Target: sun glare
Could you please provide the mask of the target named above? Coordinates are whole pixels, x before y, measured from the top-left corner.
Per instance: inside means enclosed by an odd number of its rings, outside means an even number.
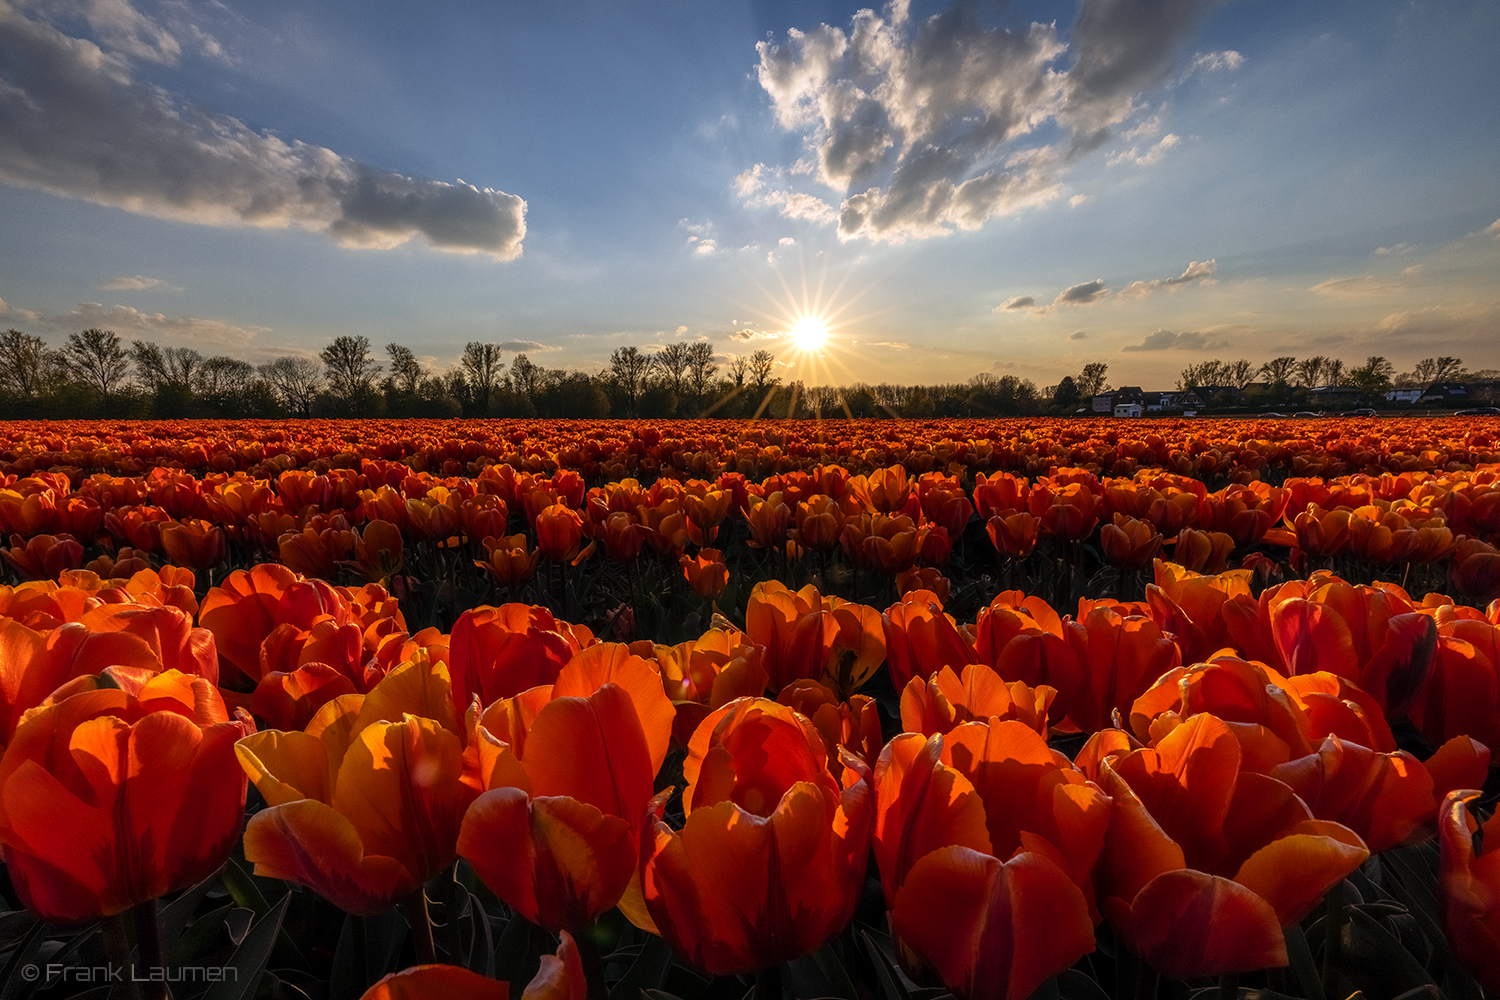
[[[806,352],[816,351],[823,347],[827,339],[828,333],[827,324],[822,318],[810,315],[801,317],[794,323],[789,331],[790,339],[795,347]]]

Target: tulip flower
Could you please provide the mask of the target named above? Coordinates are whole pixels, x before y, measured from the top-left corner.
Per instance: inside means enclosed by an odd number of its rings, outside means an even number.
[[[110,667],[105,682],[36,711],[20,725],[0,761],[0,840],[8,872],[24,905],[53,923],[79,923],[109,916],[203,880],[221,867],[238,839],[245,805],[246,784],[233,758],[235,741],[256,729],[243,709],[232,719],[210,681],[171,670],[160,674]]]
[[[1189,528],[1185,528],[1178,533],[1173,551],[1173,560],[1190,571],[1214,574],[1224,572],[1228,557],[1235,546],[1234,538],[1224,533],[1213,531],[1199,531]]]
[[[1441,860],[1440,880],[1443,924],[1454,953],[1465,969],[1489,992],[1500,992],[1500,859],[1500,813],[1493,814],[1482,826],[1471,820],[1467,806],[1482,795],[1477,789],[1454,790],[1445,800],[1439,812],[1439,836]],[[1482,850],[1475,847],[1476,826],[1482,839]]]
[[[1114,813],[1106,839],[1101,880],[1104,912],[1124,940],[1161,973],[1177,978],[1223,975],[1288,964],[1282,928],[1301,919],[1327,891],[1366,860],[1368,849],[1354,832],[1336,822],[1317,819],[1285,783],[1241,769],[1241,745],[1227,726],[1209,714],[1198,714],[1171,731],[1152,748],[1124,750],[1099,762],[1101,786],[1114,800]]]
[[[223,530],[205,520],[191,519],[181,522],[163,524],[161,531],[161,543],[170,561],[180,566],[202,571],[219,565],[225,558],[225,540]]]
[[[0,549],[0,554],[24,579],[33,580],[56,579],[62,571],[83,566],[84,548],[73,537],[65,535],[57,536],[43,534],[24,539],[20,534],[12,534],[10,549]]]
[[[1478,539],[1468,539],[1459,543],[1453,551],[1448,578],[1456,590],[1463,594],[1485,601],[1500,597],[1500,553],[1495,546]]]
[[[514,603],[493,607],[480,607],[465,611],[453,625],[450,641],[450,670],[455,712],[465,712],[476,695],[484,708],[499,699],[512,697],[532,687],[554,683],[563,666],[581,649],[595,642],[589,629],[556,620],[546,608]]]
[[[532,579],[536,572],[540,554],[539,548],[528,551],[527,540],[523,532],[511,536],[485,537],[482,542],[488,559],[482,561],[476,560],[475,565],[484,570],[498,583],[513,590]]]
[[[1116,514],[1113,523],[1106,523],[1101,530],[1100,544],[1106,563],[1123,572],[1134,572],[1149,564],[1161,549],[1162,537],[1149,522]]]
[[[581,538],[582,519],[576,510],[560,504],[551,504],[540,511],[535,518],[538,547],[547,558],[555,562],[568,562],[578,555]]]
[[[1088,886],[1110,816],[1110,800],[1023,723],[997,721],[961,725],[946,737],[902,734],[883,750],[874,777],[879,807],[873,842],[892,923],[904,958],[929,966],[961,997],[1022,998],[1095,947]]]
[[[843,749],[873,767],[884,744],[878,706],[872,698],[858,694],[849,695],[847,701],[840,701],[836,692],[816,680],[800,678],[782,689],[776,701],[792,708],[812,721],[822,737],[827,748],[830,769],[837,769]]]
[[[987,521],[986,531],[997,552],[1003,556],[1013,559],[1025,560],[1035,548],[1040,521],[1029,512],[1010,512],[993,516]]]
[[[662,819],[668,792],[654,798],[640,853],[645,905],[662,936],[691,965],[714,976],[755,971],[814,951],[850,921],[863,884],[874,804],[868,767],[850,754],[842,755],[838,775],[830,772],[823,740],[811,722],[789,708],[763,699],[741,699],[710,715],[695,732],[684,767],[686,824],[676,832]]]
[[[439,964],[426,964],[411,967],[384,977],[363,994],[360,1000],[441,1000],[452,997],[462,997],[468,1000],[509,1000],[509,983],[485,977],[462,967]],[[521,993],[521,1000],[586,1000],[587,983],[579,949],[573,937],[564,930],[556,954],[542,954],[538,971]]]
[[[897,691],[903,691],[913,678],[925,680],[938,670],[946,667],[958,670],[979,660],[975,650],[958,630],[952,617],[944,613],[941,605],[930,592],[918,590],[908,593],[881,616],[892,684]]]
[[[982,663],[973,663],[962,667],[962,677],[951,666],[945,666],[927,679],[913,676],[903,689],[900,703],[902,731],[930,735],[946,733],[965,722],[995,718],[1019,720],[1045,737],[1048,730],[1048,711],[1058,691],[1046,685],[1033,688],[1020,681],[1005,683],[993,669]]]
[[[376,915],[419,891],[424,883],[453,862],[463,815],[478,793],[478,776],[465,771],[465,738],[452,705],[446,668],[420,657],[391,671],[368,695],[344,695],[322,706],[304,732],[265,731],[245,738],[235,747],[242,766],[269,806],[252,817],[245,830],[244,849],[257,874],[297,882],[311,888],[348,913]]]
[[[617,644],[591,646],[565,665],[551,689],[539,688],[491,706],[479,724],[504,746],[483,748],[480,755],[487,789],[469,808],[459,835],[458,850],[495,894],[531,921],[554,930],[581,931],[599,915],[618,904],[637,869],[641,818],[652,795],[653,780],[668,752],[674,712],[655,667]]]
[[[713,601],[725,590],[729,580],[729,571],[723,560],[722,553],[715,549],[702,549],[696,557],[680,556],[679,562],[683,569],[685,579],[696,594],[705,601]]]
[[[750,533],[749,545],[753,548],[764,549],[777,548],[785,538],[791,517],[790,509],[782,499],[782,493],[773,493],[764,499],[752,500],[746,512],[746,519]]]
[[[871,608],[834,597],[825,598],[810,584],[795,592],[775,580],[759,582],[752,590],[746,609],[746,633],[751,641],[766,648],[765,667],[771,679],[770,689],[777,692],[797,678],[820,679],[839,692],[852,692],[867,680],[886,657],[886,644],[878,613]]]

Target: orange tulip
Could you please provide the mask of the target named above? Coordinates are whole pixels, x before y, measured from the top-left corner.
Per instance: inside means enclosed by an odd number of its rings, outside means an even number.
[[[499,496],[480,494],[461,501],[459,510],[461,523],[464,531],[471,540],[480,541],[488,537],[505,537],[509,522],[509,511],[506,504]]]
[[[386,976],[364,993],[359,1000],[445,1000],[461,996],[467,1000],[509,1000],[510,984],[504,981],[491,979],[457,966],[438,964],[414,966]],[[555,955],[541,955],[539,970],[521,994],[521,1000],[586,1000],[587,982],[578,948],[573,937],[564,931]]]
[[[1247,570],[1226,571],[1215,575],[1201,575],[1176,564],[1158,560],[1155,564],[1155,583],[1145,589],[1151,616],[1161,628],[1174,634],[1185,662],[1201,662],[1231,643],[1229,631],[1221,611],[1226,601],[1238,596],[1250,597],[1251,572]]]
[[[56,536],[43,534],[24,539],[18,534],[12,534],[10,549],[0,549],[0,553],[23,578],[29,580],[55,580],[62,571],[82,567],[84,552],[82,545],[69,535]]]
[[[480,607],[464,612],[454,624],[450,640],[450,671],[455,710],[465,713],[476,695],[484,708],[499,699],[512,697],[530,688],[555,682],[560,670],[580,649],[593,643],[593,635],[585,628],[557,621],[546,608],[514,603],[495,607]]]
[[[868,767],[859,759],[844,753],[837,776],[829,771],[824,743],[813,723],[789,708],[763,699],[741,699],[710,715],[695,732],[684,767],[686,825],[676,832],[661,819],[669,792],[655,797],[641,853],[645,905],[661,934],[682,958],[712,976],[749,972],[810,953],[843,928],[852,917],[863,881],[874,805]]]
[[[161,543],[169,560],[177,565],[203,571],[219,565],[225,558],[225,538],[222,529],[204,520],[190,519],[186,521],[165,523],[161,529]]]
[[[1307,509],[1296,515],[1293,522],[1297,544],[1303,551],[1314,557],[1323,558],[1334,556],[1349,546],[1351,511],[1345,509],[1323,510],[1315,504],[1309,504]]]
[[[904,734],[893,739],[882,753],[874,775],[878,806],[873,844],[892,925],[908,963],[930,965],[958,996],[1022,998],[1094,948],[1089,885],[1109,821],[1110,800],[1023,722],[997,721],[961,725],[945,737]]]
[[[466,813],[458,843],[459,853],[499,897],[531,921],[551,929],[578,932],[620,901],[637,869],[640,820],[653,793],[653,780],[669,749],[674,711],[653,665],[617,644],[600,644],[581,652],[566,665],[551,688],[537,688],[491,706],[479,723],[499,745],[485,744],[480,751],[480,768],[487,787]]]
[[[849,695],[847,701],[840,701],[836,692],[816,680],[799,679],[782,689],[776,701],[794,709],[811,720],[823,738],[828,751],[829,768],[837,769],[842,748],[873,767],[883,746],[881,722],[878,706],[872,698],[858,694]]]
[[[1478,539],[1468,539],[1459,543],[1453,551],[1449,572],[1449,580],[1457,591],[1482,601],[1487,601],[1500,597],[1500,553],[1496,547]]]
[[[243,738],[236,747],[241,765],[269,806],[252,817],[243,835],[245,853],[259,875],[293,881],[314,889],[341,909],[364,916],[379,913],[421,889],[423,883],[454,862],[462,816],[478,794],[478,776],[464,764],[466,739],[452,704],[446,667],[422,656],[391,671],[368,695],[346,694],[322,706],[304,732],[268,731]]]
[[[945,667],[961,671],[965,665],[978,662],[978,657],[973,647],[958,630],[952,617],[945,614],[934,594],[921,590],[908,593],[881,616],[890,676],[895,690],[904,691],[911,680],[917,678],[924,681],[934,673]]]
[[[962,677],[947,665],[925,680],[914,676],[902,690],[900,708],[903,731],[928,735],[947,733],[964,722],[994,719],[1021,721],[1045,737],[1048,730],[1048,711],[1057,691],[1046,685],[1033,688],[1019,681],[1006,683],[989,667],[979,662],[962,667]]]
[[[991,516],[986,525],[986,532],[998,553],[1012,559],[1026,559],[1035,548],[1040,521],[1028,512],[1010,512]]]
[[[1127,517],[1121,514],[1115,514],[1113,523],[1106,523],[1101,530],[1100,544],[1106,563],[1123,572],[1133,572],[1147,565],[1161,549],[1162,537],[1149,522]]]
[[[1160,972],[1175,978],[1222,975],[1288,964],[1282,928],[1301,919],[1325,893],[1361,864],[1370,852],[1351,829],[1316,818],[1286,784],[1266,776],[1242,771],[1240,743],[1223,721],[1202,713],[1177,726],[1152,748],[1122,750],[1099,761],[1100,784],[1114,800],[1114,813],[1106,839],[1101,880],[1104,911],[1124,940]]]
[[[794,540],[803,546],[818,552],[828,552],[839,543],[846,515],[837,502],[827,496],[815,495],[806,501],[798,503],[795,519],[796,525]]]
[[[497,583],[513,589],[522,585],[534,577],[540,556],[540,549],[528,550],[525,533],[518,533],[512,536],[486,537],[483,542],[487,558],[483,561],[475,560],[475,565],[486,571]]]
[[[746,632],[751,641],[766,648],[765,668],[770,678],[770,690],[777,692],[798,678],[820,679],[836,691],[846,693],[856,690],[877,670],[886,655],[886,645],[878,611],[834,597],[824,597],[810,584],[794,592],[776,580],[756,584],[746,605]]]
[[[1028,499],[1030,511],[1051,534],[1064,541],[1079,541],[1091,535],[1098,522],[1101,505],[1099,497],[1087,483],[1073,482],[1065,483],[1038,483],[1030,493]]]
[[[778,548],[786,536],[791,517],[791,511],[783,500],[781,493],[773,493],[764,499],[753,499],[745,514],[750,533],[749,545],[753,548],[769,549]]]
[[[683,569],[685,579],[696,594],[705,601],[713,601],[725,590],[729,580],[729,571],[723,560],[721,551],[714,549],[701,549],[697,556],[691,557],[684,555],[679,558],[679,563]]]
[[[1462,966],[1489,992],[1500,991],[1500,817],[1497,811],[1481,826],[1472,820],[1466,807],[1482,795],[1478,790],[1465,789],[1452,792],[1443,803],[1439,815],[1439,834],[1441,861],[1440,882],[1443,924],[1449,941]],[[1483,850],[1475,847],[1476,826],[1482,840]]]
[[[535,518],[538,547],[545,556],[555,562],[568,562],[579,554],[582,528],[582,519],[578,512],[562,504],[551,504],[540,511]]]
[[[1178,533],[1173,554],[1173,560],[1188,570],[1196,572],[1221,573],[1225,570],[1228,557],[1235,546],[1234,538],[1222,532],[1197,530],[1185,528]]]
[[[355,541],[355,558],[351,567],[358,569],[369,581],[382,584],[400,571],[404,563],[404,545],[399,527],[389,521],[377,519],[367,522]]]
[[[221,866],[239,838],[247,786],[233,759],[235,741],[256,730],[243,710],[232,720],[210,681],[172,671],[154,674],[110,667],[107,682],[35,711],[17,730],[0,763],[0,839],[8,872],[24,904],[50,923],[78,923],[112,915],[205,879]]]

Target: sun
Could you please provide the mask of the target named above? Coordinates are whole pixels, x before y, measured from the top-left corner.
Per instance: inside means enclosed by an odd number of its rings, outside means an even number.
[[[826,342],[828,335],[827,322],[820,317],[807,315],[796,320],[788,332],[793,345],[798,349],[805,352],[812,352],[821,349]]]

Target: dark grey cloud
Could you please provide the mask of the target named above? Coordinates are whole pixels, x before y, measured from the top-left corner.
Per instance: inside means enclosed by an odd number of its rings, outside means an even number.
[[[1173,332],[1162,329],[1148,335],[1138,344],[1124,346],[1120,349],[1125,352],[1156,351],[1179,349],[1186,350],[1201,350],[1217,346],[1217,341],[1209,335],[1199,332]]]
[[[1035,23],[1022,31],[987,26],[979,3],[959,0],[942,12],[916,21],[909,16],[909,0],[893,0],[879,13],[866,9],[855,14],[846,30],[824,24],[806,31],[791,29],[784,40],[759,42],[757,75],[783,128],[801,133],[815,163],[815,180],[845,195],[836,213],[839,236],[899,242],[980,227],[989,219],[1061,196],[1060,180],[1074,160],[1106,141],[1112,127],[1139,111],[1141,94],[1170,82],[1171,71],[1211,0],[1084,0],[1069,40],[1063,41],[1055,25]],[[1064,136],[1054,144],[1024,143],[1050,121],[1063,127]],[[785,206],[764,194],[741,194],[756,204]],[[758,182],[771,173],[759,164],[751,170]]]
[[[414,179],[363,164],[321,147],[252,130],[236,119],[189,104],[164,91],[132,80],[130,58],[171,63],[181,49],[169,34],[121,0],[89,7],[103,12],[89,20],[100,41],[77,38],[0,1],[0,181],[153,216],[209,225],[290,226],[327,233],[345,246],[388,248],[419,238],[435,249],[513,259],[521,254],[527,204],[517,196],[471,184]]]
[[[1001,307],[1006,310],[1015,310],[1035,307],[1036,301],[1033,296],[1017,296],[1008,300]]]
[[[1074,285],[1060,292],[1053,305],[1082,305],[1091,304],[1098,301],[1107,295],[1106,283],[1101,279],[1097,279]]]

